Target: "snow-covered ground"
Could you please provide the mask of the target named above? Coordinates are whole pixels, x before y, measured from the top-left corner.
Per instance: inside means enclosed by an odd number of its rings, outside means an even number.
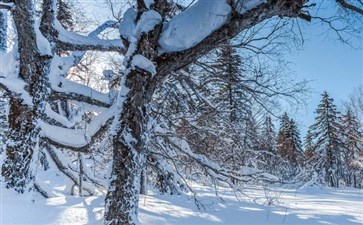
[[[198,209],[191,195],[171,196],[165,196],[155,195],[141,196],[140,201],[139,219],[142,225],[211,225],[215,224],[238,225],[273,225],[277,224],[298,225],[304,224],[309,225],[321,224],[338,225],[363,225],[363,191],[356,189],[336,189],[311,187],[303,189],[281,189],[269,190],[256,186],[246,188],[244,192],[249,196],[240,196],[238,200],[230,189],[221,189],[217,192],[223,200],[216,197],[214,189],[198,185],[194,185],[199,194],[198,200],[204,205],[205,209]],[[59,224],[65,225],[78,224],[102,224],[103,202],[103,197],[58,197],[44,200],[40,197],[35,197],[36,201],[32,204],[27,196],[15,194],[11,191],[1,188],[1,225],[11,225],[15,224],[28,225]]]

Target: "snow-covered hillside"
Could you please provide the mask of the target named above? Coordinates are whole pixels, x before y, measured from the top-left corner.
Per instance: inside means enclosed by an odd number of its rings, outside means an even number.
[[[192,196],[183,195],[179,196],[167,196],[153,195],[141,196],[139,204],[140,208],[139,219],[142,225],[211,225],[215,224],[238,225],[273,225],[277,224],[294,225],[315,225],[319,224],[340,225],[363,225],[363,191],[356,189],[338,189],[309,187],[304,189],[268,189],[256,186],[246,188],[244,193],[249,196],[240,196],[238,201],[232,191],[228,189],[219,189],[218,193],[222,200],[216,197],[214,189],[212,188],[195,185],[195,189],[199,194],[198,200],[204,205],[199,211]],[[27,196],[17,194],[2,187],[1,196],[1,225],[32,225],[55,224],[60,225],[93,224],[102,224],[103,204],[105,200],[101,197],[59,197],[46,200],[36,196],[33,204]]]

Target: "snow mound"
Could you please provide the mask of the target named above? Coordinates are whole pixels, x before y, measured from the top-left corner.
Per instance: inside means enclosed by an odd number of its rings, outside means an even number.
[[[228,18],[231,11],[230,5],[224,0],[213,1],[207,0],[200,0],[184,11],[177,15],[170,21],[165,24],[159,40],[159,44],[164,52],[171,52],[184,50],[194,46],[200,42],[214,31],[224,25]]]

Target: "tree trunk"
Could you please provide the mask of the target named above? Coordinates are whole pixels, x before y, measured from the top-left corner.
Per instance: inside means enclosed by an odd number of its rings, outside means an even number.
[[[114,160],[112,170],[112,175],[110,187],[106,197],[105,225],[130,225],[137,224],[137,213],[140,188],[140,176],[142,169],[142,165],[144,162],[144,156],[141,154],[118,141],[114,141]]]
[[[79,171],[79,196],[82,197],[83,197],[82,188],[83,190],[83,177],[84,173],[83,168],[83,158],[82,153],[79,152],[78,155]]]
[[[33,188],[35,167],[38,160],[39,140],[40,129],[37,125],[37,121],[41,118],[45,110],[45,102],[48,96],[48,82],[47,78],[49,73],[50,63],[52,56],[41,54],[36,43],[36,33],[34,27],[34,9],[32,0],[16,0],[14,9],[12,11],[17,33],[17,44],[18,48],[20,65],[19,70],[19,78],[28,84],[24,88],[23,92],[27,92],[25,95],[29,94],[31,101],[17,96],[11,98],[9,114],[8,118],[9,124],[8,140],[6,144],[6,149],[7,157],[2,167],[2,175],[5,177],[6,187],[13,188],[17,191],[22,193]]]
[[[143,169],[141,173],[140,184],[140,194],[141,194],[145,195],[147,190],[147,170],[146,165],[148,164],[146,164],[144,169]]]
[[[148,119],[147,110],[147,105],[150,100],[152,92],[147,91],[147,85],[152,75],[146,73],[142,73],[137,70],[133,70],[127,76],[126,83],[130,90],[123,105],[123,111],[119,120],[116,134],[113,138],[113,162],[110,186],[106,198],[105,225],[133,225],[138,223],[137,214],[138,202],[140,190],[141,174],[146,162],[144,149],[145,145],[145,132]]]
[[[2,176],[4,176],[7,188],[13,188],[17,191],[22,193],[32,188],[31,184],[34,180],[34,175],[31,169],[31,165],[34,154],[38,146],[37,135],[39,134],[39,130],[35,129],[33,122],[34,118],[34,114],[26,105],[22,104],[19,100],[12,98],[10,102],[10,106],[9,119],[10,129],[8,133],[8,139],[6,149],[6,155],[7,157],[2,166]]]
[[[2,52],[6,52],[7,48],[7,11],[5,10],[1,10],[0,8],[0,53]]]

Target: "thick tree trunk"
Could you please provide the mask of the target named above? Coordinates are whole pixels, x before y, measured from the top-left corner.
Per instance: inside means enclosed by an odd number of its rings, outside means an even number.
[[[139,194],[140,190],[141,174],[146,162],[144,149],[145,145],[144,138],[148,119],[147,110],[147,104],[150,99],[146,86],[152,75],[146,73],[142,73],[137,70],[133,70],[128,74],[126,82],[130,90],[124,103],[116,134],[113,138],[113,162],[110,186],[106,197],[105,225],[133,225],[138,223],[137,214]]]
[[[114,158],[110,188],[106,197],[106,201],[105,224],[110,225],[126,225],[137,224],[137,214],[140,186],[140,175],[142,170],[142,166],[144,162],[144,156],[138,152],[132,149],[118,141],[115,141],[114,146]]]
[[[22,99],[18,96],[14,97],[10,100],[10,107],[8,119],[9,123],[9,129],[6,147],[7,158],[2,166],[2,174],[5,178],[6,186],[20,192],[33,189],[34,177],[35,168],[38,160],[39,139],[40,129],[37,125],[37,121],[42,118],[45,108],[45,104],[48,94],[48,82],[47,78],[49,72],[51,56],[47,55],[42,55],[38,48],[36,41],[36,33],[34,27],[34,9],[32,0],[16,0],[14,8],[12,12],[17,32],[17,43],[19,54],[20,65],[19,78],[28,84],[23,91],[31,97],[31,101]]]
[[[38,144],[37,139],[37,135],[39,134],[39,130],[34,127],[34,114],[26,105],[22,104],[19,100],[12,98],[10,102],[10,106],[9,119],[10,129],[8,133],[8,139],[6,149],[6,153],[7,157],[2,167],[2,176],[4,176],[7,188],[13,188],[17,191],[22,193],[31,187],[31,184],[34,179],[34,175],[31,170],[30,166],[32,162],[34,153],[35,153]]]
[[[105,207],[104,224],[109,225],[133,225],[138,224],[137,213],[139,196],[141,185],[141,174],[146,163],[145,147],[148,134],[146,132],[149,119],[148,110],[148,105],[156,87],[157,82],[153,79],[153,75],[150,71],[131,65],[135,55],[141,55],[151,62],[155,59],[157,52],[158,39],[161,28],[161,19],[160,23],[147,33],[140,33],[140,37],[136,38],[137,41],[129,44],[137,47],[129,49],[130,57],[125,59],[126,71],[128,71],[124,86],[121,87],[121,92],[123,88],[129,90],[124,101],[113,140],[113,148],[114,158],[110,184],[106,199]],[[147,11],[142,1],[138,1],[136,24],[142,14]],[[166,0],[156,1],[153,9],[160,12],[160,8],[165,10]]]

